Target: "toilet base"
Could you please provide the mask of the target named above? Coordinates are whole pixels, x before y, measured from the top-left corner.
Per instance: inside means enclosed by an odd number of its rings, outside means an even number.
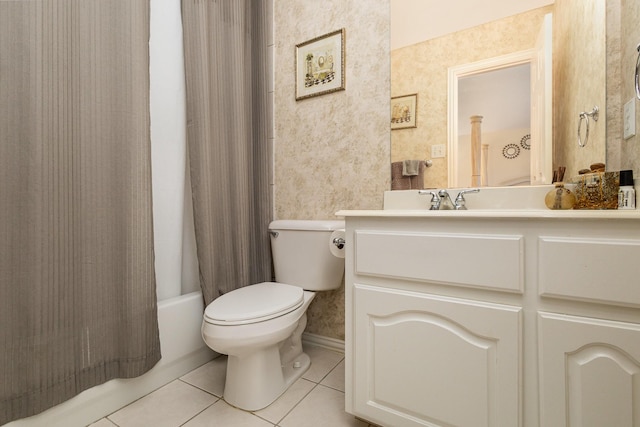
[[[229,355],[227,365],[227,373],[223,397],[226,402],[238,408],[250,411],[261,409],[269,405],[287,390],[291,384],[301,377],[310,366],[310,358],[307,354],[303,353],[301,337],[307,323],[306,311],[299,320],[292,334],[284,341],[257,352],[244,355],[242,357]]]
[[[262,409],[268,406],[284,393],[289,387],[307,371],[310,366],[310,359],[307,354],[301,353],[283,366],[280,365],[280,352],[276,345],[257,354],[251,354],[242,358],[228,355],[227,368],[227,375],[223,397],[225,401],[231,405],[244,410],[251,411]]]

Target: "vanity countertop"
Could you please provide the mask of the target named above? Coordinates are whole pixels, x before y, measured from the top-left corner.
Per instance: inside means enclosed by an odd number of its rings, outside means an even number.
[[[541,218],[564,219],[575,219],[640,220],[640,210],[560,210],[538,209],[474,209],[463,211],[447,210],[433,211],[426,209],[384,209],[382,210],[341,210],[336,213],[337,216],[344,217],[386,217],[439,218],[458,218],[462,219],[477,218],[526,218],[537,219]]]
[[[466,203],[468,210],[429,210],[430,204],[430,195],[420,194],[418,190],[386,191],[384,195],[384,209],[376,210],[340,210],[335,214],[341,217],[369,217],[390,218],[395,217],[418,218],[432,218],[489,219],[493,218],[514,219],[575,219],[620,220],[640,220],[640,209],[632,210],[619,210],[615,209],[603,210],[549,210],[544,203],[544,198],[548,191],[554,188],[551,184],[541,186],[509,187],[482,187],[479,193],[466,194]],[[461,189],[449,189],[449,193],[453,198]]]

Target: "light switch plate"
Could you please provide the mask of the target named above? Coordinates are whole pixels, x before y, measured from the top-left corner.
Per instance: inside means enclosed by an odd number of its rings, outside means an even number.
[[[446,145],[442,144],[431,145],[431,158],[441,158],[445,157],[445,146]]]
[[[635,135],[636,132],[635,129],[636,114],[635,109],[635,98],[633,98],[624,104],[624,120],[623,127],[624,139],[628,139]]]

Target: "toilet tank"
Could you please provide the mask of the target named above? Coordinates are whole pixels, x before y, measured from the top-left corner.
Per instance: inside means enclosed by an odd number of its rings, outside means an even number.
[[[330,250],[331,238],[332,233],[337,230],[344,230],[345,224],[343,220],[277,220],[270,223],[271,245],[276,281],[282,283],[298,286],[311,291],[319,291],[335,289],[341,286],[344,273],[344,258],[340,258],[332,254]]]

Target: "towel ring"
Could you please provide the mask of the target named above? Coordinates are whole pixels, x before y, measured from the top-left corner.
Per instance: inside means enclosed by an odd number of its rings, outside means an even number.
[[[579,115],[579,121],[577,133],[578,139],[578,147],[585,147],[587,144],[589,136],[589,117],[593,118],[594,122],[598,120],[599,110],[598,106],[594,106],[593,110],[589,112],[581,112]],[[583,121],[586,122],[586,131],[585,135],[584,140],[582,139],[581,130]]]
[[[636,96],[639,100],[640,98],[640,45],[639,43],[637,47],[638,55],[635,71],[635,86]]]

